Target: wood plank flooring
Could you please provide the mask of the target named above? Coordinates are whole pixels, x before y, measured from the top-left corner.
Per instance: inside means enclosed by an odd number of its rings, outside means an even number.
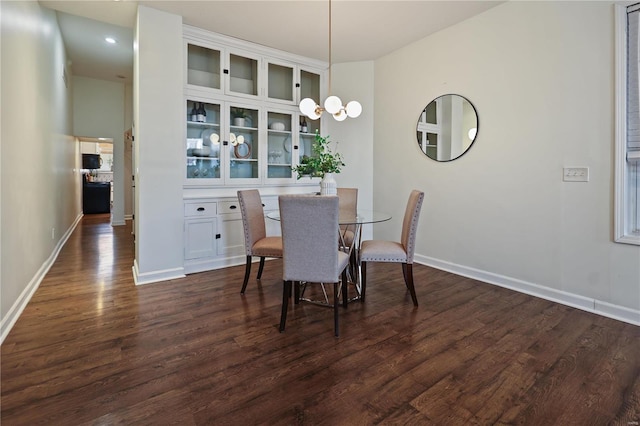
[[[183,279],[135,287],[132,279],[133,243],[129,227],[110,227],[106,215],[85,216],[1,347],[1,425],[167,425],[358,425],[383,424],[438,425],[638,425],[640,421],[640,328],[585,312],[420,265],[413,266],[419,307],[414,309],[398,265],[370,264],[366,304],[354,303],[340,313],[341,337],[333,337],[332,309],[303,303],[290,309],[285,333],[278,333],[281,298],[281,261],[268,261],[261,282],[256,282],[254,269],[245,297],[240,294],[244,265],[192,275]]]

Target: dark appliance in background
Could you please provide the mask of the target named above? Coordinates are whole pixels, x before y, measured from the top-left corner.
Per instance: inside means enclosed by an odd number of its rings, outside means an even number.
[[[87,214],[110,213],[110,196],[111,186],[110,182],[83,182],[83,213]]]
[[[110,200],[111,184],[108,182],[87,182],[88,175],[86,173],[83,177],[83,214],[110,213]],[[90,170],[100,169],[102,161],[100,155],[96,154],[82,154],[82,168]]]
[[[82,154],[82,168],[85,169],[100,169],[102,161],[102,160],[99,154]]]

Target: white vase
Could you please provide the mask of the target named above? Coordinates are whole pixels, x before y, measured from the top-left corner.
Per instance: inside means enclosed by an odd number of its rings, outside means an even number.
[[[245,118],[241,117],[235,117],[234,120],[234,125],[240,127],[244,127],[245,125]]]
[[[333,173],[325,173],[323,178],[320,184],[321,188],[320,195],[337,195],[337,183],[334,177]]]

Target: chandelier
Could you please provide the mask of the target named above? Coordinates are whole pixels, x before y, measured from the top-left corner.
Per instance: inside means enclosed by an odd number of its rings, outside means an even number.
[[[331,86],[332,58],[331,49],[332,45],[331,40],[332,35],[331,26],[331,0],[329,0],[329,76],[328,87],[330,96],[325,101],[323,107],[319,105],[316,101],[311,98],[305,98],[300,102],[299,107],[302,114],[313,120],[319,119],[324,111],[332,115],[335,120],[340,121],[344,121],[347,117],[354,118],[358,117],[362,111],[362,107],[360,103],[356,101],[351,101],[344,105],[339,97],[331,95]]]

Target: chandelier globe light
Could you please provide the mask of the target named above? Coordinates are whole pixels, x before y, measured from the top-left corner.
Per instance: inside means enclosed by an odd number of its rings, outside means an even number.
[[[362,105],[357,101],[351,101],[344,105],[339,97],[331,94],[331,76],[332,70],[331,37],[332,33],[331,24],[331,0],[329,0],[329,82],[328,86],[330,95],[324,102],[322,107],[316,101],[311,98],[303,98],[299,105],[300,112],[312,120],[318,119],[325,111],[333,116],[336,121],[344,121],[347,117],[352,118],[357,118],[362,113]]]

